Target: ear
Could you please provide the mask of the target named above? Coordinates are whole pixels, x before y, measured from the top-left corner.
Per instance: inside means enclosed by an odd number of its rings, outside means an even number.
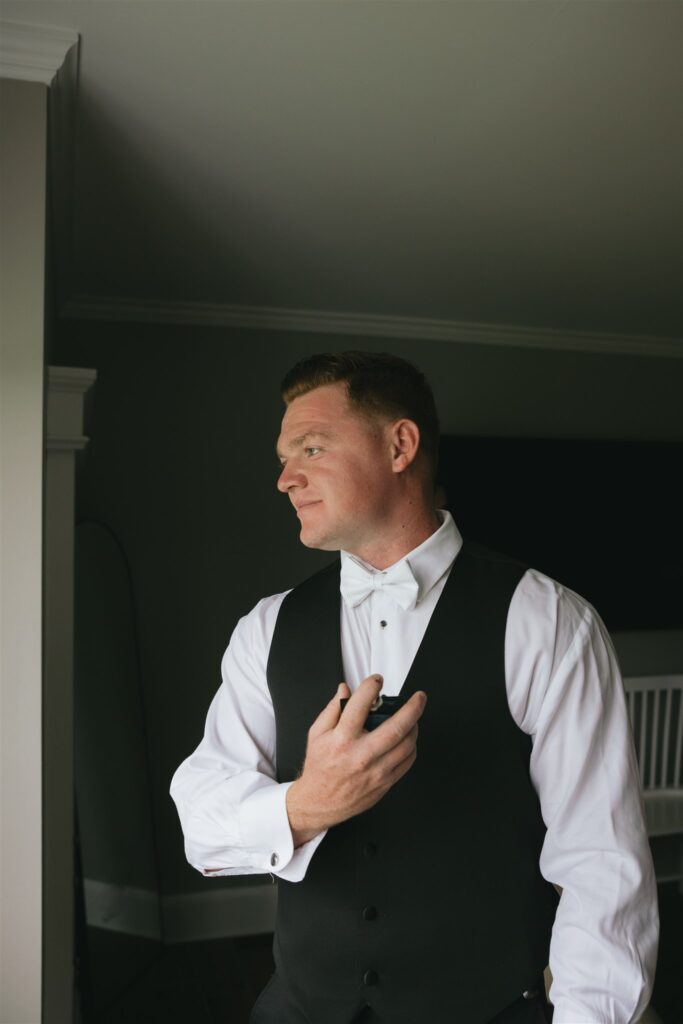
[[[401,419],[391,424],[389,430],[389,436],[392,461],[392,470],[396,473],[404,472],[414,461],[418,453],[420,441],[420,432],[416,423],[409,419]]]

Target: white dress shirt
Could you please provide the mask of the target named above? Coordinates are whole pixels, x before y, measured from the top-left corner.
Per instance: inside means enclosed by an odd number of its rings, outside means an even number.
[[[547,829],[539,864],[543,877],[563,889],[553,928],[549,961],[554,980],[549,995],[555,1007],[554,1024],[631,1024],[641,1015],[651,995],[658,942],[656,883],[645,828],[637,765],[617,658],[606,630],[595,610],[576,594],[531,568],[519,582],[510,604],[505,635],[505,668],[508,705],[515,723],[532,738],[530,772]],[[267,659],[283,593],[266,598],[238,622],[222,661],[222,682],[208,710],[204,737],[195,751],[176,770],[170,787],[184,833],[186,858],[200,873],[213,876],[270,872],[293,883],[302,879],[326,831],[294,850],[284,797],[291,783],[275,781],[275,720],[266,678]],[[372,672],[384,676],[383,695],[399,694],[451,569],[455,572],[462,539],[449,512],[440,511],[441,527],[395,566],[378,575],[377,585],[359,605],[341,602],[341,644],[345,680],[352,691]],[[404,611],[380,584],[407,561],[420,593],[415,607]],[[354,556],[341,552],[342,565]],[[378,571],[360,562],[371,575]]]

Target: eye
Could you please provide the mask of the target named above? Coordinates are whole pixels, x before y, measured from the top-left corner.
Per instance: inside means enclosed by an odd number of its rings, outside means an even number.
[[[307,447],[303,449],[307,456],[320,452],[322,449],[318,447]]]

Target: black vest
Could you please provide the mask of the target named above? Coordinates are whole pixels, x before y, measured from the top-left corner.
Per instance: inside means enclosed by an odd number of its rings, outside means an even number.
[[[280,879],[273,953],[279,974],[312,1024],[347,1024],[364,1004],[371,1004],[387,1024],[453,1024],[455,1004],[462,1024],[483,1024],[535,983],[548,962],[550,935],[558,897],[539,872],[539,859],[545,831],[538,799],[529,777],[530,739],[514,722],[507,703],[504,663],[504,641],[508,607],[525,567],[466,542],[457,558],[400,694],[407,696],[422,688],[429,699],[420,723],[415,764],[372,809],[329,829],[312,858],[304,880],[295,884]],[[340,636],[339,561],[295,588],[282,602],[269,655],[267,674],[276,717],[277,780],[296,779],[304,760],[308,729],[343,679]]]

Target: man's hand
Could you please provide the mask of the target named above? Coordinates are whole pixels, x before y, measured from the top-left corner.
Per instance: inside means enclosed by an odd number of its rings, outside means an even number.
[[[373,731],[363,730],[370,707],[381,690],[382,678],[374,674],[363,681],[341,712],[339,700],[350,695],[349,687],[343,682],[337,692],[309,729],[306,755],[301,775],[287,790],[286,805],[295,847],[311,839],[322,830],[365,811],[379,801],[395,782],[405,774],[416,759],[417,723],[424,710],[427,698],[423,691],[418,691],[400,709]]]

